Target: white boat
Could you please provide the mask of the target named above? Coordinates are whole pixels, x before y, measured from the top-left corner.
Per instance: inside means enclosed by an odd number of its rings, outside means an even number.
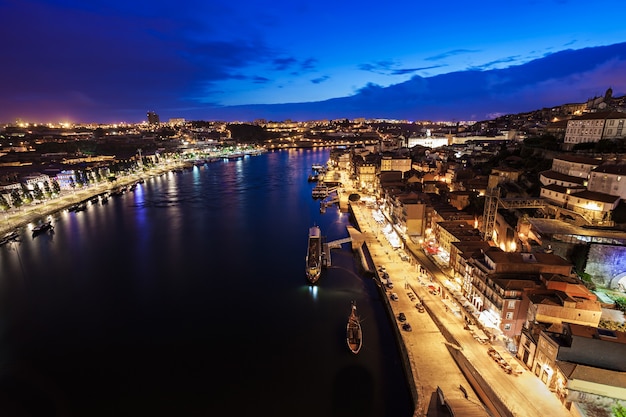
[[[362,329],[360,323],[360,319],[357,313],[356,302],[352,301],[351,312],[348,319],[346,334],[346,341],[349,348],[352,353],[357,354],[360,350],[362,346]]]
[[[309,282],[316,283],[321,276],[322,262],[322,240],[320,226],[313,226],[309,228],[308,243],[306,261],[306,275]]]

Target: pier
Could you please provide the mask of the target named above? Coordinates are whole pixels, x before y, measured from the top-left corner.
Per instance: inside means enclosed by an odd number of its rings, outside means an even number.
[[[352,241],[352,237],[348,237],[346,238],[340,239],[329,242],[322,243],[322,263],[323,267],[329,267],[332,265],[331,256],[331,249],[336,249],[341,248],[341,245]]]

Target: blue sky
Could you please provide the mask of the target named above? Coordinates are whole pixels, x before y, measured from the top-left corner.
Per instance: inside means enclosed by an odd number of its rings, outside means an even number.
[[[593,4],[578,0],[443,2],[394,1],[386,3],[367,1],[229,1],[61,0],[57,1],[0,0],[0,37],[3,48],[0,69],[0,123],[21,120],[35,122],[141,122],[149,109],[158,113],[163,121],[177,116],[192,120],[230,119],[247,120],[268,116],[298,119],[359,117],[338,107],[322,113],[299,111],[297,117],[289,117],[289,106],[280,106],[282,113],[266,112],[269,106],[235,107],[230,106],[318,102],[337,98],[358,96],[367,92],[453,73],[501,70],[570,49],[576,50],[626,42],[626,27],[613,17],[625,15],[626,2],[609,0]],[[618,93],[626,93],[624,77],[616,75],[625,68],[621,57],[612,69],[604,68],[602,83],[589,79],[590,74],[576,78],[574,89],[539,107],[586,100],[590,94],[602,94],[610,86]],[[456,108],[449,106],[437,118],[482,118],[509,110],[506,105],[485,109],[485,114],[472,113],[463,99]],[[371,103],[363,117],[375,117],[376,103]],[[394,118],[394,109],[378,117]],[[543,73],[541,84],[551,79]],[[422,108],[424,119],[432,117]]]

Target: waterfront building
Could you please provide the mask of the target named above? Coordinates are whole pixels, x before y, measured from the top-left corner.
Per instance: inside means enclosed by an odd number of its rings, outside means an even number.
[[[480,230],[473,227],[474,219],[472,216],[468,216],[466,220],[439,221],[435,223],[435,227],[433,228],[433,232],[438,244],[439,251],[445,253],[445,257],[449,256],[451,249],[451,244],[454,242],[472,242],[483,241],[483,240],[480,234]]]
[[[525,326],[529,327],[534,323],[561,324],[565,322],[595,327],[599,325],[602,314],[602,308],[597,296],[588,289],[578,277],[566,276],[558,274],[540,276],[545,288],[524,294],[529,300]]]
[[[598,401],[608,401],[614,403],[618,401],[626,401],[626,363],[623,359],[626,354],[626,333],[607,329],[564,322],[561,326],[554,326],[539,333],[535,357],[530,368],[535,375],[554,392],[569,409],[573,406],[580,408]]]
[[[556,383],[555,392],[566,408],[576,415],[593,415],[602,409],[611,414],[616,404],[626,405],[626,376],[624,372],[610,370],[563,361],[556,361]]]
[[[540,274],[559,274],[567,276],[571,275],[573,266],[566,260],[556,255],[543,253],[523,253],[505,252],[497,247],[493,247],[468,261],[464,280],[469,282],[463,287],[472,289],[464,295],[480,313],[479,320],[487,327],[492,328],[494,333],[501,334],[506,338],[512,340],[520,335],[526,318],[528,303],[522,298],[525,291],[541,288],[543,284],[540,279]]]
[[[427,204],[428,198],[422,193],[411,192],[407,193],[401,193],[391,197],[387,200],[391,209],[391,217],[400,233],[404,236],[412,238],[419,238],[424,236],[427,224],[426,220]]]
[[[359,187],[362,189],[369,190],[374,193],[378,188],[377,167],[373,164],[364,163],[357,166],[357,175]]]

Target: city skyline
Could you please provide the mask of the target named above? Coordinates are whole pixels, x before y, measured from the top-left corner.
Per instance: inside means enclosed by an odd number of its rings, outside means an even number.
[[[558,1],[541,4],[531,1],[508,6],[493,1],[476,5],[448,1],[445,7],[403,1],[384,8],[362,3],[308,3],[276,2],[261,4],[253,2],[131,2],[23,1],[5,0],[0,3],[0,12],[5,18],[0,33],[7,42],[1,68],[0,124],[19,119],[30,122],[137,122],[145,120],[147,111],[154,111],[164,120],[177,117],[192,120],[303,120],[366,117],[372,118],[477,120],[571,102],[582,102],[612,88],[615,95],[626,94],[626,82],[621,75],[626,68],[626,29],[605,23],[607,11],[624,9],[622,2],[608,1],[600,9],[579,1]]]

